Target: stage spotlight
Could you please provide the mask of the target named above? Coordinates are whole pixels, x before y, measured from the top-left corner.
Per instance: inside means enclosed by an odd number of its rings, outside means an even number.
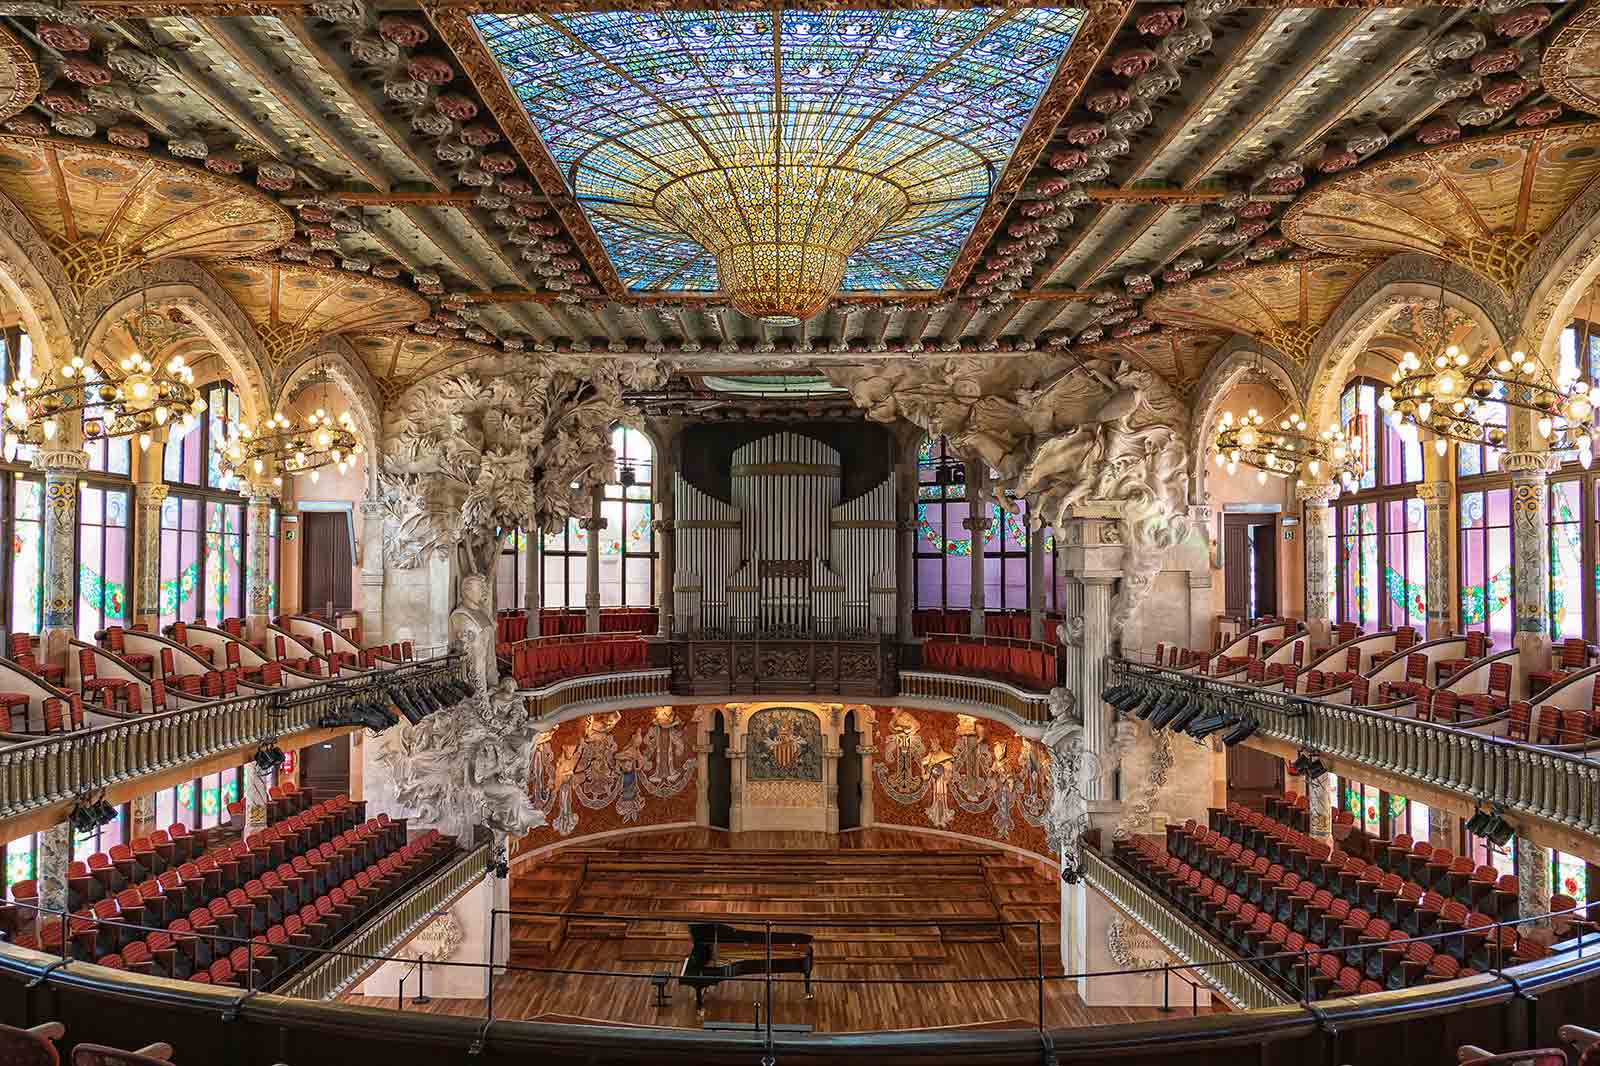
[[[1290,765],[1290,771],[1309,783],[1318,780],[1328,772],[1327,768],[1315,754],[1304,751],[1300,751]]]
[[[1468,832],[1479,837],[1487,837],[1490,828],[1495,820],[1492,814],[1479,808],[1475,808],[1475,812],[1466,825]]]
[[[1255,718],[1248,716],[1221,738],[1224,744],[1231,747],[1243,741],[1253,735],[1259,728],[1259,724]]]

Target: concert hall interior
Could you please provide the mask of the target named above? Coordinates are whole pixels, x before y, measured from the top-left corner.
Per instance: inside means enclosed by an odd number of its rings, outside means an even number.
[[[1600,1066],[1600,206],[1600,0],[0,0],[0,1065],[345,1066],[349,1063],[748,1066],[876,1062]]]

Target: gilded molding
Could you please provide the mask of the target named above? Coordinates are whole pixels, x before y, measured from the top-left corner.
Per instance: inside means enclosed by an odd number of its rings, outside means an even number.
[[[1564,25],[1541,57],[1540,81],[1544,89],[1562,104],[1581,111],[1600,114],[1600,40],[1591,40],[1591,35],[1600,32],[1600,3],[1591,2]],[[1577,65],[1585,62],[1593,64],[1587,69]],[[1586,84],[1579,86],[1578,78]]]
[[[0,28],[0,121],[13,117],[27,108],[38,94],[40,87],[39,72],[28,49],[18,39]]]

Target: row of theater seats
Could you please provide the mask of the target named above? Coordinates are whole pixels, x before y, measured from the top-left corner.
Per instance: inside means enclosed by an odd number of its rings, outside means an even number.
[[[1166,843],[1144,836],[1119,845],[1118,856],[1135,875],[1174,902],[1221,939],[1248,956],[1271,956],[1254,963],[1297,995],[1319,997],[1393,989],[1466,975],[1477,969],[1541,958],[1550,951],[1543,941],[1520,935],[1516,927],[1495,923],[1516,918],[1517,896],[1515,878],[1491,878],[1468,862],[1464,872],[1453,856],[1437,870],[1428,868],[1429,855],[1403,847],[1384,847],[1378,852],[1394,869],[1359,859],[1309,837],[1265,814],[1234,805],[1211,814],[1214,827],[1169,827]]]
[[[1054,648],[1033,643],[943,636],[933,636],[924,641],[921,647],[921,661],[924,669],[936,672],[986,677],[1019,684],[1031,689],[1052,688],[1057,681],[1057,657]]]
[[[0,1024],[0,1062],[10,1066],[60,1066],[61,1060],[54,1043],[65,1039],[66,1029],[60,1022],[50,1022],[24,1029]],[[70,1066],[173,1066],[170,1060],[175,1050],[169,1044],[158,1042],[130,1051],[89,1043],[78,1043],[73,1050]]]
[[[655,608],[622,607],[618,608],[601,608],[599,615],[599,631],[603,633],[634,633],[655,636],[659,627],[659,611]],[[582,608],[553,608],[540,611],[539,636],[579,635],[587,632],[587,611]],[[525,611],[502,612],[502,617],[527,616]],[[509,643],[518,638],[501,637],[501,642]],[[524,622],[523,637],[530,635]],[[501,633],[509,631],[502,626]]]
[[[964,609],[920,609],[913,611],[912,620],[913,637],[921,637],[943,635],[971,635],[971,611]],[[985,612],[984,617],[984,636],[999,637],[1026,640],[1031,637],[1031,617],[1028,611],[1008,611],[1004,612]],[[1046,614],[1046,632],[1051,633],[1062,618],[1059,614]]]
[[[646,642],[635,634],[595,635],[580,637],[555,637],[524,641],[514,645],[502,645],[497,648],[497,657],[509,663],[511,672],[520,688],[532,688],[568,678],[646,669],[648,665]]]

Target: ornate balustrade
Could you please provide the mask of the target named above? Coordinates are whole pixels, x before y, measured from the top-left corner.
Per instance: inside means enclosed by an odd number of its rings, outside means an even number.
[[[299,688],[206,703],[95,728],[47,736],[0,749],[0,818],[11,818],[110,785],[175,768],[272,739],[281,741],[298,733],[317,729],[322,716],[350,697],[375,686],[458,675],[460,656],[443,656],[368,675],[328,681]]]
[[[1108,685],[1129,681],[1216,697],[1232,709],[1250,711],[1260,723],[1258,735],[1458,794],[1500,802],[1510,814],[1536,817],[1590,836],[1600,836],[1600,764],[1565,751],[1512,741],[1486,733],[1402,717],[1389,713],[1201,677],[1119,659],[1108,661]]]
[[[1048,694],[1024,691],[1002,681],[922,671],[904,670],[899,675],[899,698],[909,705],[969,713],[974,705],[1010,718],[1022,724],[1041,725],[1048,723],[1051,717]]]

